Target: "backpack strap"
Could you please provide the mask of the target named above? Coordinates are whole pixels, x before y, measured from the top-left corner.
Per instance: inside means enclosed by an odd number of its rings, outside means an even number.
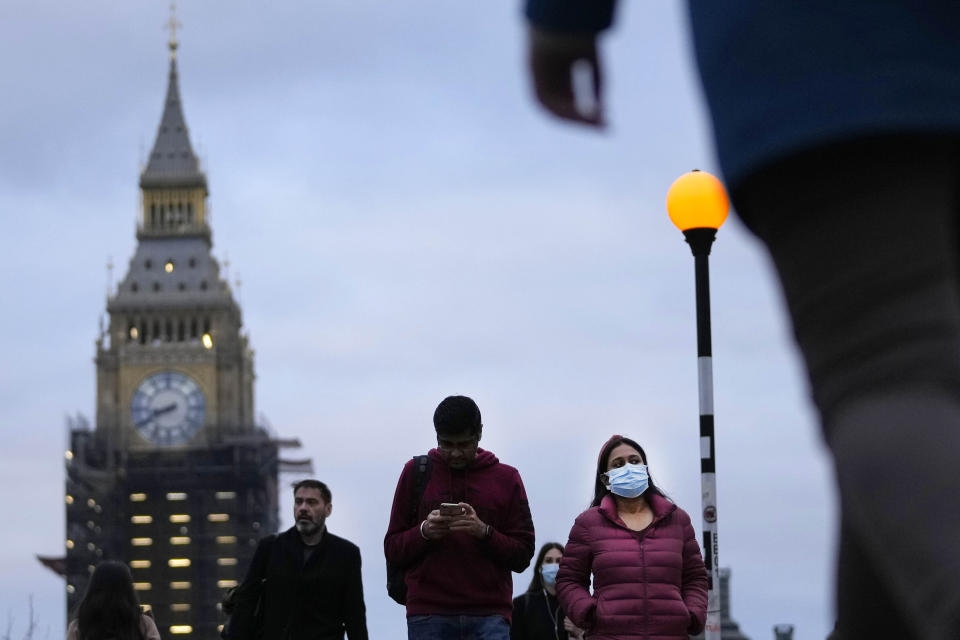
[[[427,485],[432,465],[427,455],[419,455],[413,457],[415,478],[411,503],[410,502],[409,522],[415,523],[417,519],[418,515],[419,506]]]

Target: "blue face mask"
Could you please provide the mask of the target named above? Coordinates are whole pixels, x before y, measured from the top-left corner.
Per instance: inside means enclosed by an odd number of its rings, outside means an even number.
[[[550,564],[541,564],[541,573],[545,584],[550,585],[555,585],[557,573],[559,569],[559,563],[554,563]]]
[[[626,498],[635,498],[643,494],[649,486],[649,478],[646,464],[632,464],[628,463],[621,467],[612,469],[607,472],[607,487],[614,494]]]

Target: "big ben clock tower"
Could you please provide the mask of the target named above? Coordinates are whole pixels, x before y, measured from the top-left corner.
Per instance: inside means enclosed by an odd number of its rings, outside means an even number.
[[[242,314],[211,253],[211,232],[207,212],[208,183],[191,146],[180,99],[176,60],[176,41],[172,41],[167,95],[155,142],[140,180],[141,204],[137,229],[138,245],[127,272],[106,306],[110,317],[109,340],[98,345],[97,426],[107,438],[112,449],[127,451],[200,446],[220,441],[225,436],[252,430],[253,422],[253,356],[242,330]]]
[[[139,181],[141,203],[137,224],[137,248],[107,305],[109,323],[96,343],[96,428],[71,430],[67,464],[67,555],[65,564],[68,613],[76,605],[97,562],[112,558],[129,564],[141,602],[152,610],[162,635],[209,639],[218,638],[219,602],[225,590],[240,581],[258,538],[277,529],[278,442],[253,420],[254,356],[242,327],[242,312],[211,253],[212,237],[207,205],[208,182],[190,142],[180,96],[176,55],[175,20],[171,19],[170,58],[166,97],[154,145]]]

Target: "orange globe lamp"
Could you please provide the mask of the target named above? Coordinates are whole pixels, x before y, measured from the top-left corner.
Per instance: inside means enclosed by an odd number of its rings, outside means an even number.
[[[682,231],[697,228],[705,228],[718,229],[726,220],[729,209],[729,200],[723,184],[714,175],[698,170],[693,170],[677,178],[669,188],[666,203],[668,213],[672,222]]]

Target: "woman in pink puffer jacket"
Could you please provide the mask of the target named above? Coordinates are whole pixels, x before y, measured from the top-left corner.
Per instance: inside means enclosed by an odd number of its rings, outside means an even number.
[[[571,530],[558,573],[556,591],[561,606],[575,625],[585,629],[590,640],[684,640],[703,629],[707,604],[707,574],[689,515],[665,497],[649,478],[644,450],[630,438],[614,435],[604,446],[599,457],[594,499],[591,508],[578,516]],[[593,595],[590,591],[591,572],[593,576]]]

